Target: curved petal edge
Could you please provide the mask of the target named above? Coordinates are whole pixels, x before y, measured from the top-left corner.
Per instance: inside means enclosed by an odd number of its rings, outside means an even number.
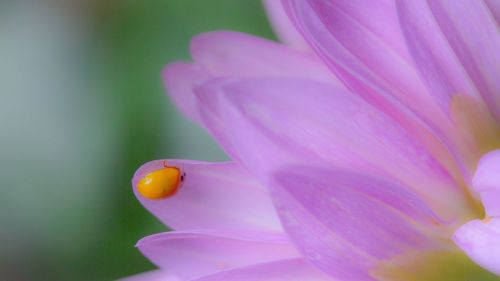
[[[453,239],[456,244],[473,260],[478,264],[489,271],[494,273],[500,276],[500,218],[494,218],[483,221],[479,220],[474,220],[467,223],[458,229],[455,233]]]

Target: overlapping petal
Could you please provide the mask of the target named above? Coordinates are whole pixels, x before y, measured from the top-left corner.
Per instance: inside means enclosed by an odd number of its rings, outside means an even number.
[[[451,1],[438,0],[434,1],[413,1],[403,0],[398,2],[398,12],[400,16],[401,25],[411,53],[421,76],[424,80],[430,91],[445,98],[458,94],[474,95],[483,98],[490,109],[500,121],[500,82],[497,78],[500,71],[500,36],[497,23],[487,5],[481,1],[469,1],[465,0]]]
[[[229,280],[248,281],[306,281],[336,281],[312,266],[305,259],[289,259],[287,260],[283,260],[238,268],[210,275],[194,280],[195,281],[225,281]]]
[[[340,83],[318,59],[312,54],[305,52],[294,50],[286,46],[272,41],[236,32],[222,31],[217,32],[205,33],[193,38],[191,42],[191,54],[195,62],[204,68],[215,77],[272,77],[276,76],[281,77],[301,77],[324,81],[328,83]]]
[[[264,0],[263,2],[270,21],[276,33],[284,43],[295,48],[303,50],[309,50],[309,47],[307,43],[300,33],[296,29],[291,21],[288,17],[280,0]]]
[[[342,280],[375,280],[368,274],[379,261],[403,254],[413,248],[422,251],[433,248],[437,243],[431,241],[431,231],[439,224],[429,207],[415,195],[408,192],[404,187],[388,182],[364,176],[363,174],[318,168],[296,166],[283,169],[275,174],[272,184],[273,196],[287,233],[308,259],[325,271]],[[429,232],[422,232],[426,228]]]
[[[487,5],[495,19],[498,25],[499,23],[500,25],[500,2],[496,0],[484,0],[485,4]]]
[[[158,160],[147,163],[138,169],[133,179],[134,192],[141,203],[164,223],[176,230],[197,229],[238,229],[276,231],[281,231],[281,227],[267,190],[263,187],[241,167],[234,163],[209,163],[181,160],[167,160],[168,165],[179,167],[185,174],[185,179],[180,191],[174,197],[158,200],[146,199],[139,194],[136,188],[137,182],[145,175],[155,170],[162,169],[164,164],[163,160]]]
[[[196,98],[193,93],[193,87],[210,79],[211,75],[207,71],[197,64],[184,62],[178,62],[168,65],[163,72],[164,82],[173,101],[182,112],[184,114],[192,120],[196,122],[200,122]]]
[[[198,104],[193,92],[195,86],[217,77],[302,77],[334,84],[338,87],[343,87],[340,81],[312,54],[294,50],[272,41],[236,32],[220,31],[201,34],[192,39],[191,50],[194,61],[193,63],[183,62],[174,63],[167,66],[163,72],[164,81],[168,92],[177,106],[192,120],[199,122]]]
[[[298,253],[285,235],[260,232],[232,232],[216,230],[208,231],[171,232],[153,235],[140,240],[137,245],[143,254],[159,267],[174,274],[184,280],[192,280],[210,274],[235,268],[268,262],[300,257]]]
[[[486,221],[476,220],[469,222],[458,229],[453,238],[456,244],[474,261],[486,269],[496,274],[500,275],[500,218],[494,218]]]
[[[368,174],[375,174],[398,180],[404,183],[425,199],[432,207],[447,218],[454,217],[468,209],[464,196],[457,187],[448,173],[432,154],[423,147],[395,121],[379,110],[371,106],[355,95],[335,88],[328,84],[304,79],[267,78],[263,79],[223,79],[204,84],[197,89],[197,94],[204,105],[202,115],[205,120],[219,120],[211,123],[223,127],[210,127],[216,136],[223,135],[219,140],[223,147],[230,147],[234,157],[253,170],[265,173],[288,163],[318,163],[322,162],[335,167],[345,167],[352,170],[362,170]]]
[[[496,150],[482,157],[479,163],[473,182],[475,191],[479,193],[486,212],[486,218],[483,220],[473,220],[460,227],[455,233],[454,238],[455,243],[472,259],[480,265],[492,272],[500,275],[500,150]]]
[[[319,0],[286,0],[285,2],[289,14],[310,44],[330,67],[343,81],[348,87],[378,106],[384,106],[388,102],[397,107],[398,103],[402,103],[428,122],[445,122],[444,116],[435,102],[433,95],[426,90],[414,68],[398,23],[398,17],[394,1],[339,0],[335,1]]]
[[[487,215],[500,217],[500,149],[495,151],[491,152],[481,158],[473,182],[474,188],[480,195],[484,206],[486,210]]]
[[[410,51],[420,76],[425,83],[428,90],[436,96],[438,102],[443,109],[449,108],[457,133],[454,140],[450,131],[448,141],[459,153],[469,171],[473,171],[475,165],[482,154],[498,145],[498,143],[491,143],[491,138],[498,138],[498,123],[489,120],[495,117],[499,121],[500,91],[500,81],[496,78],[500,72],[500,36],[498,30],[498,25],[484,1],[439,1],[398,1],[397,6],[402,29]],[[470,112],[475,111],[474,116],[459,116],[465,112]],[[469,126],[468,121],[474,124]]]
[[[350,89],[387,113],[400,119],[402,125],[414,131],[417,136],[423,130],[428,130],[444,143],[461,168],[465,181],[469,182],[475,163],[483,152],[488,149],[476,133],[486,131],[492,133],[498,129],[489,122],[482,122],[490,117],[486,105],[474,85],[479,83],[491,104],[496,108],[499,81],[493,77],[499,72],[498,52],[494,53],[499,47],[498,25],[496,31],[486,5],[472,1],[426,1],[304,0],[284,0],[288,13],[311,45],[330,67]],[[463,110],[463,103],[480,113],[471,130],[460,122],[470,117],[456,116],[457,111]],[[419,116],[414,122],[408,120],[407,114]],[[469,16],[467,6],[474,6]],[[455,58],[457,52],[462,54],[461,59]],[[485,30],[477,30],[484,25],[488,25]],[[450,50],[450,41],[456,50]],[[477,49],[484,45],[485,52]],[[471,70],[466,73],[463,65]],[[473,77],[477,83],[471,83]],[[461,30],[467,31],[460,35]]]
[[[135,275],[120,279],[117,281],[184,281],[179,278],[175,276],[170,274],[169,272],[161,270],[154,270],[152,271],[151,271]]]
[[[370,272],[382,262],[420,251],[441,251],[458,224],[475,213],[466,189],[481,154],[500,146],[500,79],[500,37],[498,31],[500,7],[495,1],[325,0],[265,0],[275,27],[291,48],[266,40],[234,32],[209,32],[194,38],[190,46],[194,63],[177,63],[165,68],[165,83],[174,101],[185,114],[209,130],[235,162],[213,164],[169,159],[169,165],[180,167],[186,174],[185,183],[177,195],[166,200],[149,200],[138,196],[142,203],[166,224],[181,231],[153,235],[140,241],[137,247],[158,266],[187,280],[207,281],[308,280],[375,280]],[[455,232],[454,241],[472,259],[491,272],[500,273],[500,150],[484,156],[479,163],[473,181],[474,190],[479,194],[488,214],[487,219],[468,222]],[[133,180],[134,184],[147,173],[163,167],[163,161],[153,161],[140,168]],[[157,271],[137,280],[157,280],[165,271]],[[272,192],[273,203],[260,183],[264,183]],[[291,241],[282,232],[282,224]]]

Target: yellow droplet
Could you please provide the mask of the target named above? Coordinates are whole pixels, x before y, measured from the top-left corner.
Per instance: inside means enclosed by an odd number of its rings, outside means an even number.
[[[139,193],[144,197],[150,199],[161,199],[169,197],[175,194],[178,190],[181,184],[181,172],[179,168],[173,167],[165,167],[165,168],[152,172],[144,176],[139,182],[137,186]]]

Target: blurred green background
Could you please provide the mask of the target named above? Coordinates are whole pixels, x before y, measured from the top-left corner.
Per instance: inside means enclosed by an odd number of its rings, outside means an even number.
[[[203,130],[183,118],[165,96],[160,73],[165,64],[177,60],[189,60],[188,47],[190,37],[201,32],[224,29],[236,30],[274,39],[260,0],[31,0],[2,0],[0,4],[0,175],[1,182],[0,207],[0,280],[111,280],[155,268],[133,246],[143,236],[166,230],[136,200],[131,191],[130,180],[134,171],[144,162],[161,158],[190,158],[216,161],[227,158]]]

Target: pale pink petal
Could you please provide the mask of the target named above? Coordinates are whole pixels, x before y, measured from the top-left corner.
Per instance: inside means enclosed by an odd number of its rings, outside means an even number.
[[[191,44],[191,51],[194,61],[202,66],[212,75],[216,77],[267,77],[271,76],[286,77],[301,77],[324,81],[330,83],[340,86],[341,84],[329,70],[312,54],[298,51],[272,41],[249,35],[236,32],[220,31],[218,32],[204,33],[193,38]]]
[[[131,276],[122,279],[116,280],[119,281],[185,281],[171,274],[166,271],[158,270],[154,270],[147,272]]]
[[[462,0],[452,1],[436,0],[434,1],[398,1],[398,7],[402,28],[409,46],[410,51],[422,77],[430,90],[437,96],[448,97],[459,94],[482,97],[499,121],[500,119],[500,81],[497,76],[500,71],[500,36],[498,32],[498,25],[487,5],[481,1],[472,1]],[[440,102],[445,104],[449,102],[444,99]]]
[[[187,232],[171,232],[154,235],[145,238],[138,242],[137,246],[146,257],[159,267],[180,277],[184,280],[191,280],[209,274],[228,269],[284,259],[299,257],[298,253],[284,234],[273,234],[245,232],[201,231],[191,231]]]
[[[473,220],[467,223],[457,230],[453,238],[456,244],[474,261],[486,269],[496,274],[500,275],[500,218],[494,218],[488,221]]]
[[[229,147],[229,153],[254,171],[265,173],[288,163],[306,163],[323,162],[329,165],[351,169],[395,179],[403,182],[426,200],[433,208],[446,218],[451,218],[469,211],[464,195],[432,154],[423,147],[395,121],[382,112],[371,106],[355,95],[335,88],[327,84],[309,80],[297,79],[266,79],[225,79],[213,81],[197,88],[196,92],[204,105],[202,115],[208,126],[223,147]]]
[[[133,180],[134,191],[140,202],[164,223],[176,230],[195,229],[239,229],[281,231],[281,227],[275,211],[267,191],[260,185],[242,168],[238,165],[233,163],[209,163],[181,160],[167,160],[167,165],[179,167],[185,175],[182,187],[173,197],[159,200],[146,199],[140,195],[135,187],[138,181],[145,175],[155,170],[162,169],[164,160],[158,160],[144,164],[135,174]]]
[[[285,228],[289,236],[308,259],[323,270],[342,280],[372,280],[368,273],[379,262],[400,255],[411,249],[422,251],[433,248],[438,243],[430,241],[430,234],[438,224],[429,208],[415,195],[408,193],[405,187],[359,174],[334,170],[297,166],[283,169],[275,174],[274,181],[270,184],[275,202]],[[422,227],[416,227],[415,219],[423,220]],[[421,232],[423,225],[428,229],[429,233]]]
[[[496,216],[500,217],[500,150],[496,150],[482,157],[479,163],[473,182],[474,189],[481,195],[481,199],[488,215],[491,216]]]
[[[184,114],[195,122],[199,122],[199,119],[196,98],[193,93],[193,87],[207,80],[211,77],[203,68],[193,63],[181,62],[170,64],[164,69],[163,74],[164,82],[168,92],[175,104]]]
[[[307,43],[288,17],[280,0],[264,0],[263,2],[270,21],[275,31],[280,39],[285,43],[295,48],[303,50],[309,50],[309,47]]]
[[[284,260],[253,265],[220,272],[197,279],[192,281],[336,281],[334,279],[321,272],[302,259],[287,259],[289,260]]]

